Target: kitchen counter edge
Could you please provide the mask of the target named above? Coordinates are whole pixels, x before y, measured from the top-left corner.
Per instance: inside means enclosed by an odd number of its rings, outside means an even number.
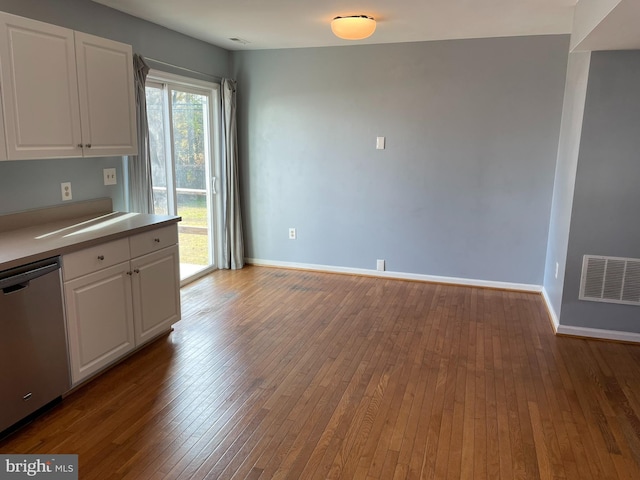
[[[48,258],[67,254],[109,241],[127,237],[140,233],[176,223],[182,220],[179,216],[148,214],[132,214],[120,212],[114,212],[106,215],[121,216],[131,216],[120,223],[103,227],[99,226],[102,217],[82,217],[4,232],[0,232],[0,272],[9,269]],[[99,228],[82,227],[93,223]],[[64,235],[55,233],[59,231],[66,231]],[[50,239],[37,237],[50,237]]]

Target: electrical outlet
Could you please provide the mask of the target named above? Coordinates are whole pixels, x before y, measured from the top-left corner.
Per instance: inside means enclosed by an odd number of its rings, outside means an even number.
[[[117,184],[116,177],[116,169],[114,168],[106,168],[108,169],[103,169],[104,183],[104,185],[115,185]]]
[[[378,259],[376,265],[377,271],[385,271],[385,260],[383,259]]]
[[[296,228],[289,228],[289,239],[295,240],[297,237]]]
[[[69,182],[63,182],[65,183],[61,183],[61,188],[62,200],[65,201],[72,200],[72,196],[71,183]]]

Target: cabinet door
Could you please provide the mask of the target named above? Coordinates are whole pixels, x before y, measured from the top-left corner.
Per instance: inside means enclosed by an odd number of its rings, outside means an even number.
[[[2,100],[0,95],[0,162],[8,159],[7,157],[5,137],[4,120],[4,116],[2,112]]]
[[[180,295],[178,246],[174,245],[164,249],[132,260],[131,264],[133,272],[133,290],[134,318],[136,345],[141,345],[162,333],[170,330],[171,326],[180,319]]]
[[[132,52],[132,46],[75,31],[79,92],[84,156],[100,156],[137,155],[137,135]]]
[[[74,385],[118,359],[135,347],[133,325],[133,311],[131,299],[131,274],[128,261],[65,283],[65,292],[71,371]]]
[[[0,12],[0,55],[2,86],[2,99],[6,133],[7,155],[9,159],[51,158],[60,157],[77,157],[82,155],[80,123],[74,39],[72,30]]]

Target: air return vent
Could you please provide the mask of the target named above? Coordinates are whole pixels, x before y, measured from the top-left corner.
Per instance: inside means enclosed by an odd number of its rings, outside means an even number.
[[[233,42],[238,43],[242,45],[246,45],[250,43],[249,41],[238,37],[232,37],[228,39]]]
[[[583,259],[582,273],[579,299],[584,300],[635,305],[640,305],[640,259],[636,259],[585,255]]]

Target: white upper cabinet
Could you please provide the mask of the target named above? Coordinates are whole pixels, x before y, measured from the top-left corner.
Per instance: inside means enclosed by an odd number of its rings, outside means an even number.
[[[0,12],[0,59],[7,158],[11,160],[92,156],[108,156],[134,154],[137,150],[135,106],[133,87],[132,51],[130,46],[73,31],[68,29]]]
[[[0,17],[0,59],[2,70],[2,94],[8,159],[18,159],[82,156],[80,121],[74,40],[73,31],[63,28],[3,13]]]
[[[79,32],[75,32],[75,43],[78,74],[78,90],[79,94],[83,144],[85,156],[137,155],[137,137],[132,50],[130,46]]]

